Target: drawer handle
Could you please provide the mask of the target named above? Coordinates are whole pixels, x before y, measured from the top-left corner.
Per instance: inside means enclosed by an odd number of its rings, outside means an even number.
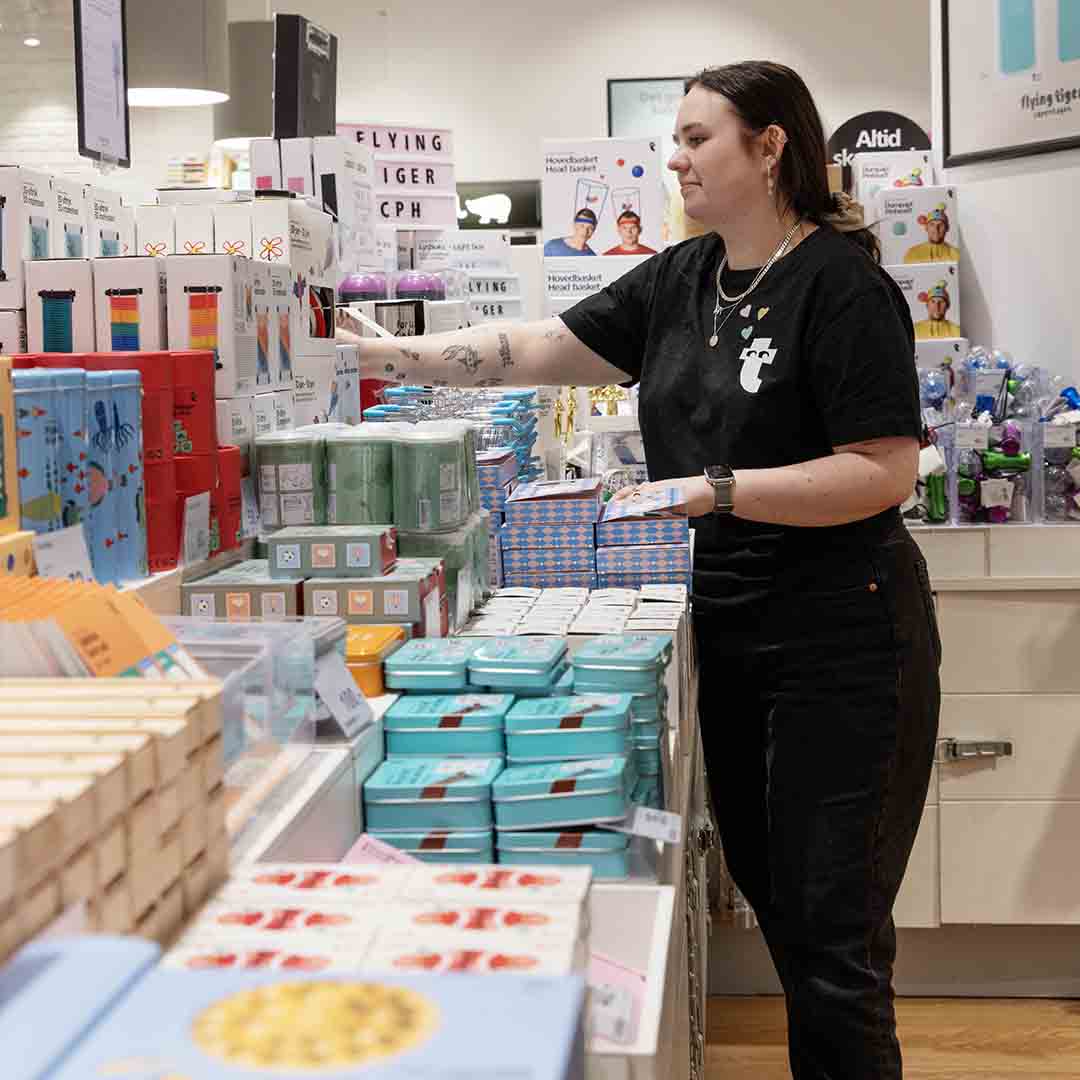
[[[1012,757],[1013,753],[1013,742],[1009,740],[990,740],[962,741],[954,739],[942,740],[942,760],[946,762],[963,761],[978,758]]]

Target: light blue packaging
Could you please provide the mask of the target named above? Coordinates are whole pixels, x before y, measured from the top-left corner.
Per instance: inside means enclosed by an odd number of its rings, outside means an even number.
[[[647,544],[609,547],[600,547],[596,553],[596,566],[598,573],[609,574],[616,573],[664,573],[680,571],[687,575],[692,567],[689,544]]]
[[[430,693],[451,693],[465,690],[469,686],[468,661],[482,643],[481,639],[446,638],[442,639],[425,638],[410,641],[386,660],[384,667],[385,682],[389,689]]]
[[[646,738],[659,738],[666,729],[666,725],[664,721],[641,720],[631,717],[631,739]]]
[[[632,697],[631,708],[631,717],[634,722],[662,722],[666,717],[668,698],[666,689],[662,683],[651,693],[646,692],[634,693]]]
[[[670,661],[672,653],[672,637],[668,634],[621,634],[603,636],[588,642],[578,650],[573,659],[576,689],[580,692],[595,690],[617,690],[625,692],[656,693],[662,673]]]
[[[506,718],[506,739],[508,763],[513,765],[560,761],[592,759],[609,756],[625,756],[629,750],[631,697],[627,694],[597,694],[523,700],[513,706]]]
[[[58,1066],[48,1072],[49,1080],[88,1080],[120,1075],[130,1080],[268,1080],[404,1080],[497,1077],[537,1080],[583,1080],[585,987],[582,978],[500,975],[417,975],[299,974],[277,970],[194,971],[160,966],[148,971]],[[355,1013],[347,1031],[360,1043],[355,1062],[338,1067],[277,1065],[268,1069],[254,1057],[278,1024],[296,1025],[325,1010]],[[249,1057],[224,1058],[217,1037],[223,1019],[239,1012],[249,1018],[239,1029],[256,1035]],[[27,1028],[39,1037],[51,1018],[46,1008]],[[395,1039],[384,1043],[386,1017],[393,1017]],[[332,996],[337,983],[355,999]],[[286,988],[285,997],[266,992],[272,988]]]
[[[73,526],[86,518],[89,504],[89,490],[87,468],[87,449],[86,372],[82,369],[52,369],[56,380],[58,432],[57,460],[62,505],[61,514],[64,527]]]
[[[630,872],[630,838],[626,834],[598,829],[580,828],[572,830],[506,831],[497,833],[497,851],[499,863],[507,865],[528,865],[591,866],[594,878],[609,881],[626,879]]]
[[[565,697],[573,693],[574,687],[573,668],[567,663],[553,674],[553,685],[549,688],[516,688],[513,694],[520,699],[551,697]]]
[[[502,488],[517,475],[517,459],[512,450],[494,450],[481,451],[476,454],[477,475],[481,488]]]
[[[637,777],[632,760],[623,756],[579,762],[566,762],[508,767],[496,780],[492,790],[497,830],[561,827],[623,820],[628,812],[630,794]]]
[[[505,583],[506,587],[551,588],[570,587],[594,590],[598,587],[598,576],[592,572],[542,571],[514,571],[505,574]]]
[[[568,524],[563,526],[545,525],[503,525],[500,534],[500,541],[504,550],[534,549],[595,548],[594,526],[590,524]]]
[[[482,829],[492,825],[491,785],[503,768],[499,759],[396,759],[384,762],[363,785],[365,818],[368,829],[402,831],[442,829]]]
[[[146,578],[148,572],[142,434],[142,406],[141,375],[136,369],[110,372],[110,383],[112,391],[112,463],[113,467],[116,577],[118,584]]]
[[[13,370],[13,394],[14,400],[21,528],[40,534],[63,528],[61,485],[58,457],[60,434],[55,372],[48,369]]]
[[[114,483],[112,417],[112,394],[111,373],[107,371],[86,372],[87,406],[89,501],[86,536],[95,578],[101,584],[117,583],[117,566],[114,536],[116,515],[116,493]]]
[[[470,684],[513,692],[518,688],[532,689],[549,688],[563,675],[562,664],[567,651],[566,641],[561,638],[523,636],[479,641],[468,662]]]
[[[645,586],[659,584],[671,584],[689,587],[691,583],[691,574],[687,571],[654,571],[645,569],[637,571],[609,572],[597,574],[597,587],[602,589],[613,588],[626,588],[639,589]]]
[[[626,520],[601,521],[596,524],[596,540],[598,547],[633,545],[689,545],[689,526],[687,518],[642,518]]]
[[[455,756],[482,757],[504,756],[505,752],[504,728],[506,716],[514,702],[512,694],[431,696],[404,695],[385,713],[384,724],[387,754],[391,757],[404,756],[448,757]]]
[[[503,546],[503,561],[504,573],[508,574],[522,572],[547,573],[580,572],[593,573],[596,568],[596,551],[592,546],[580,547],[566,547],[545,549],[535,548],[508,549]]]
[[[658,776],[661,772],[662,765],[659,738],[655,737],[639,737],[635,734],[631,741],[633,746],[632,757],[638,776]]]
[[[451,863],[490,864],[495,862],[494,831],[489,828],[482,830],[438,830],[405,832],[370,830],[369,835],[383,842],[408,853],[420,861],[432,863]]]
[[[664,809],[662,790],[662,778],[658,775],[651,776],[640,776],[634,787],[631,798],[633,803],[653,809]]]

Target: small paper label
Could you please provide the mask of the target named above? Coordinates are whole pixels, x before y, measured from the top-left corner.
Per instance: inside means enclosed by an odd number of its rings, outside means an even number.
[[[312,466],[306,463],[302,464],[278,465],[278,481],[282,491],[309,491],[313,488],[312,475]]]
[[[210,546],[210,492],[205,492],[186,498],[184,507],[182,548],[185,565],[189,566],[209,558]]]
[[[388,589],[384,591],[383,601],[384,615],[393,616],[407,617],[409,613],[409,594],[407,590],[392,590]]]
[[[258,502],[256,496],[253,478],[250,476],[241,478],[241,501],[242,505],[241,534],[241,539],[250,539],[258,536],[260,524],[260,514]],[[267,502],[273,502],[272,498]]]
[[[277,528],[280,524],[278,498],[275,494],[268,497],[264,497],[261,508],[261,521],[263,526],[268,529]]]
[[[613,831],[643,837],[664,843],[676,845],[681,843],[682,829],[682,815],[661,810],[657,810],[637,805],[632,808],[631,812],[621,823],[604,824],[599,827]]]
[[[346,738],[351,741],[374,723],[373,711],[337,652],[331,652],[319,660],[314,681],[315,690]]]
[[[595,985],[590,982],[589,1013],[590,1033],[615,1043],[625,1044],[632,1041],[632,1021],[634,1002],[633,996],[629,990],[608,984]]]
[[[1077,446],[1077,429],[1075,424],[1043,424],[1044,447],[1057,449],[1070,448]]]
[[[974,424],[958,426],[956,430],[956,449],[961,450],[986,450],[989,446],[990,429],[987,425]]]
[[[38,576],[45,578],[62,578],[72,581],[93,581],[93,574],[82,523],[58,531],[34,536],[33,541],[34,557]]]
[[[995,507],[1008,508],[1012,506],[1014,487],[1013,482],[1005,479],[990,479],[981,481],[980,488],[980,501],[982,506],[988,508]]]
[[[370,568],[372,563],[370,543],[365,542],[347,543],[346,550],[346,566],[351,569],[364,568]]]
[[[284,525],[301,525],[314,523],[313,495],[309,493],[304,494],[281,495],[281,504],[282,520]]]
[[[260,467],[260,487],[263,494],[277,492],[277,468],[273,465],[264,465]]]

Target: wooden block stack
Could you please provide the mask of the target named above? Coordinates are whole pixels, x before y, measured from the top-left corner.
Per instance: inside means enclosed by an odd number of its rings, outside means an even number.
[[[134,933],[166,944],[227,875],[229,846],[225,826],[220,686],[217,682],[167,682],[133,679],[0,680],[0,960],[43,928],[70,905],[85,901],[92,930],[119,934]]]

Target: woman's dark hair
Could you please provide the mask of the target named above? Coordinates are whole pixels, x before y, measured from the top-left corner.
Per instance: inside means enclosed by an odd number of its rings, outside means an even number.
[[[780,197],[796,214],[820,225],[829,225],[846,235],[876,261],[880,262],[880,245],[877,237],[865,225],[862,207],[848,196],[830,194],[826,164],[826,143],[819,113],[808,87],[797,73],[784,65],[763,61],[748,61],[706,69],[685,82],[686,93],[697,85],[721,95],[730,102],[751,136],[759,134],[771,125],[780,126],[788,138],[781,158],[777,184]]]

